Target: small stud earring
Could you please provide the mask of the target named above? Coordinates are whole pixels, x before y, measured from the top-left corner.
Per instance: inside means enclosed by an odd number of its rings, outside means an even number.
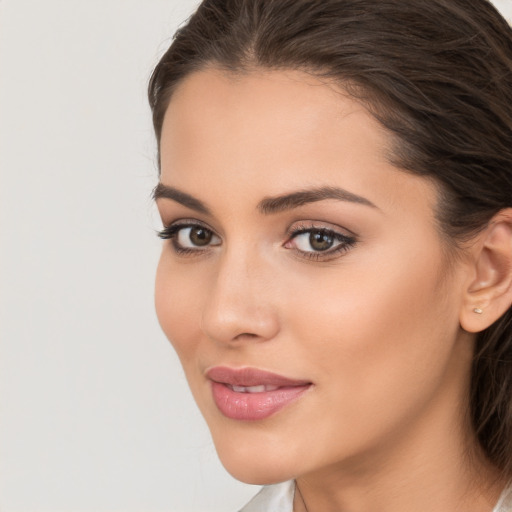
[[[480,308],[475,308],[473,309],[474,313],[478,314],[482,314],[483,312],[484,311]]]

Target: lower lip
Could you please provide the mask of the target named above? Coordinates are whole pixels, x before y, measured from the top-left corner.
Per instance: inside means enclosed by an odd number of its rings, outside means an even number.
[[[212,391],[214,400],[218,408],[223,415],[231,419],[239,420],[252,421],[261,420],[269,417],[296,400],[306,391],[310,388],[310,384],[299,386],[282,387],[272,391],[256,393],[246,393],[236,392],[222,383],[212,382]]]

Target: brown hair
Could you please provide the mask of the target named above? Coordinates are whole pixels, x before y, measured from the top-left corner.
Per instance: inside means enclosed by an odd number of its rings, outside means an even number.
[[[368,109],[393,136],[395,145],[391,159],[395,165],[407,171],[433,178],[441,187],[441,199],[437,214],[443,232],[454,247],[483,228],[497,212],[512,205],[512,29],[488,0],[204,0],[190,20],[176,34],[172,44],[155,69],[149,83],[149,96],[156,136],[159,143],[164,115],[174,89],[190,73],[211,66],[235,73],[243,73],[255,68],[299,69],[339,84],[364,104]],[[511,307],[504,316],[478,336],[473,366],[471,390],[471,417],[478,439],[488,458],[508,476],[512,476],[512,311]]]

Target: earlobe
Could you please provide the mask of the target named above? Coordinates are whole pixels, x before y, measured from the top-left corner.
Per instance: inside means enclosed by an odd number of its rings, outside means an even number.
[[[501,211],[492,218],[487,227],[476,238],[475,242],[470,250],[473,254],[468,285],[465,290],[460,315],[460,323],[462,328],[469,332],[479,332],[484,330],[501,317],[512,306],[512,207]]]

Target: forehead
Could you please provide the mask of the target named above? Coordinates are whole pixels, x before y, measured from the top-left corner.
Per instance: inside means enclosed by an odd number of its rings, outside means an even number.
[[[252,184],[248,189],[239,188],[236,193],[265,196],[283,193],[286,189],[308,186],[341,186],[356,194],[365,195],[372,202],[396,202],[398,195],[406,191],[395,187],[394,182],[421,188],[432,198],[433,187],[428,181],[395,168],[388,160],[391,144],[389,135],[364,107],[341,89],[300,71],[261,71],[244,74],[234,74],[208,69],[191,74],[175,89],[164,119],[161,141],[161,163],[162,181],[195,193],[200,183],[203,192],[223,190],[221,184],[231,189],[238,184]]]
[[[338,122],[345,117],[354,113],[358,113],[375,124],[374,128],[384,133],[380,126],[368,114],[361,104],[352,99],[345,91],[331,82],[322,81],[302,71],[284,70],[280,71],[264,70],[241,73],[226,72],[212,68],[190,74],[178,85],[173,94],[164,119],[163,130],[169,130],[174,125],[179,124],[180,131],[190,127],[197,129],[207,121],[212,120],[218,129],[233,126],[235,122],[239,122],[254,132],[261,131],[262,137],[272,127],[275,132],[282,131],[281,135],[289,134],[290,122],[294,125],[293,135],[309,135],[322,124],[327,125],[333,121]],[[161,139],[165,142],[165,132]]]

